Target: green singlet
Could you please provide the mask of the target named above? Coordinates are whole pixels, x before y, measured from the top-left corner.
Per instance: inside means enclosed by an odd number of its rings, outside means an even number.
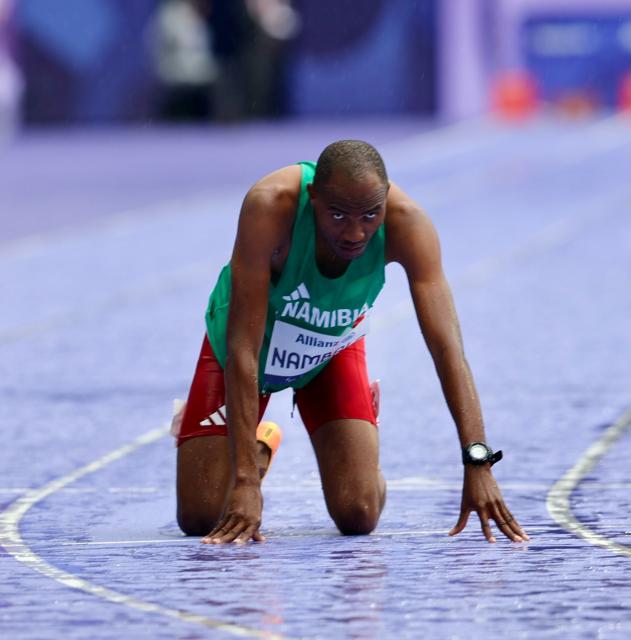
[[[371,239],[363,254],[350,262],[344,274],[336,278],[327,278],[321,274],[316,263],[315,244],[316,235],[315,220],[306,185],[312,183],[316,165],[312,162],[302,162],[301,190],[292,235],[290,250],[280,278],[275,285],[270,283],[268,310],[264,337],[259,358],[259,392],[268,393],[290,387],[301,388],[315,377],[335,354],[364,336],[368,330],[368,315],[385,281],[385,231],[383,223]],[[231,284],[231,269],[229,264],[223,268],[210,298],[206,315],[208,337],[216,357],[221,366],[225,368],[226,354],[226,333]]]

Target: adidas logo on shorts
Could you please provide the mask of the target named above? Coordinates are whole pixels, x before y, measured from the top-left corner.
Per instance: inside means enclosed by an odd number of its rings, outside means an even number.
[[[226,407],[225,405],[221,407],[207,418],[201,421],[200,424],[202,426],[221,426],[226,425],[225,414]]]

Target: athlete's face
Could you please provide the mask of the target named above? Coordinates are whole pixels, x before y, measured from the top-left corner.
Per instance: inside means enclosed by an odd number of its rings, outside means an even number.
[[[334,172],[326,184],[315,190],[312,184],[308,186],[311,201],[315,214],[318,234],[335,256],[344,260],[351,260],[361,255],[372,237],[384,220],[386,208],[386,200],[389,186],[382,181],[376,173],[371,172],[359,181],[353,180],[344,174]]]

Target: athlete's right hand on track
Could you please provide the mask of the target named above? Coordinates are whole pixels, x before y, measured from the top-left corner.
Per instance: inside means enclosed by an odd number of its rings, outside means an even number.
[[[233,489],[224,513],[216,527],[206,536],[202,539],[202,543],[208,544],[231,543],[229,542],[245,543],[251,540],[258,541],[266,540],[259,532],[262,515],[263,500],[259,483],[237,483]]]

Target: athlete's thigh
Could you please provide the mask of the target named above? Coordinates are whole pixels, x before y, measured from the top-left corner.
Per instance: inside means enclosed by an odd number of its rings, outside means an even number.
[[[296,391],[296,402],[307,431],[311,436],[327,423],[340,420],[361,420],[373,425],[377,424],[375,405],[368,378],[364,339],[362,339],[337,354],[317,376],[304,387]]]
[[[362,497],[371,497],[374,492],[380,493],[381,487],[381,474],[379,468],[379,441],[377,428],[368,421],[349,419],[333,420],[323,425],[311,435],[311,440],[317,459],[326,500],[340,501],[349,496]]]
[[[177,449],[177,476],[176,485],[178,522],[184,531],[190,534],[204,535],[209,532],[214,522],[222,516],[231,484],[231,468],[228,438],[219,435],[207,437],[198,437],[186,440]]]
[[[386,490],[385,482],[378,466],[378,441],[376,428],[366,421],[350,420],[341,420],[325,424],[312,435],[312,442],[317,456],[327,510],[341,533],[345,535],[363,535],[368,534],[375,529],[385,502]]]
[[[342,500],[348,492],[369,498],[376,491],[380,492],[382,482],[379,470],[379,443],[376,413],[367,375],[364,341],[360,340],[335,356],[319,375],[305,387],[296,392],[297,405],[310,436],[317,458],[327,502]]]

